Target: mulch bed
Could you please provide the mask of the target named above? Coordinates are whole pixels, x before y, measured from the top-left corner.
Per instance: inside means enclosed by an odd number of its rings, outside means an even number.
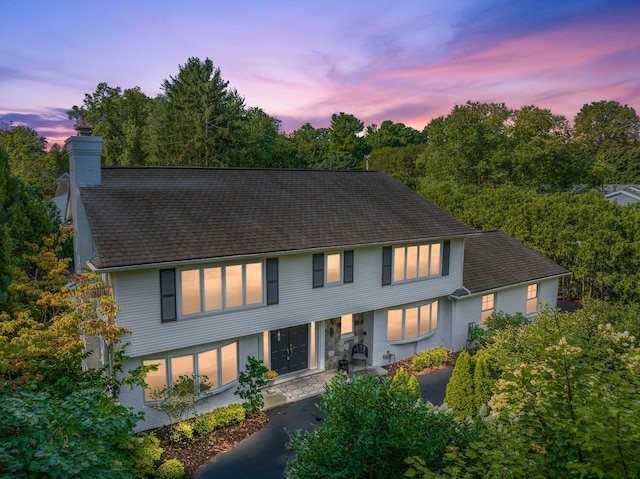
[[[424,375],[437,370],[444,369],[448,367],[453,367],[459,353],[449,351],[447,362],[444,364],[430,368],[425,369],[421,371],[416,371],[412,370],[412,365],[413,357],[411,357],[388,364],[382,367],[388,371],[388,377],[393,377],[399,369],[404,369],[408,373],[415,376]]]
[[[169,459],[178,459],[185,466],[185,474],[184,479],[192,479],[220,454],[232,449],[242,441],[265,427],[269,420],[265,413],[248,415],[244,422],[219,429],[206,436],[195,436],[191,442],[176,443],[171,440],[171,428],[167,426],[159,428],[153,431],[160,442],[160,446],[164,449],[160,462],[161,463]],[[393,377],[399,369],[403,369],[407,372],[415,376],[427,374],[433,371],[454,365],[458,354],[449,352],[448,361],[442,365],[420,371],[413,371],[411,367],[412,357],[383,366],[388,372],[388,377]]]
[[[261,413],[250,415],[241,423],[228,426],[217,430],[207,436],[195,436],[191,442],[176,443],[171,440],[171,428],[167,426],[159,428],[153,431],[160,441],[160,445],[164,450],[159,464],[169,459],[178,459],[185,467],[184,479],[192,479],[220,454],[229,450],[236,446],[242,441],[262,429],[268,422],[267,414]]]

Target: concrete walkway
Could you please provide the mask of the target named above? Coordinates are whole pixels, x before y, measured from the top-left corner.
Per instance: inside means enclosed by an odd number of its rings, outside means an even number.
[[[265,405],[265,410],[271,409],[291,402],[297,401],[321,394],[326,391],[324,385],[332,379],[337,373],[335,370],[318,372],[316,371],[306,371],[297,376],[291,376],[284,378],[276,379],[274,386],[269,387],[264,390],[263,394]],[[362,372],[385,376],[387,372],[384,368],[378,367],[372,367],[356,366],[349,373]]]
[[[197,479],[218,479],[222,478],[245,479],[284,479],[285,460],[293,458],[293,453],[287,446],[289,439],[287,431],[303,430],[308,432],[313,427],[322,425],[323,415],[317,407],[318,395],[325,391],[324,384],[336,375],[336,371],[326,371],[313,374],[304,374],[288,381],[284,380],[267,389],[264,396],[269,423],[261,430],[241,443],[235,448],[220,456],[200,473]],[[421,376],[417,377],[423,398],[438,406],[443,402],[447,383],[453,369],[449,367]],[[367,372],[386,376],[384,368],[372,369],[369,365]],[[354,372],[361,372],[360,367]]]

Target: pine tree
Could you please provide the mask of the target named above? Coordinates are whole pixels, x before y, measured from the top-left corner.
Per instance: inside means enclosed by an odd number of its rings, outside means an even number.
[[[473,360],[468,351],[463,350],[458,357],[450,380],[447,385],[445,397],[445,403],[454,410],[457,417],[461,419],[475,415],[477,411],[475,408],[473,382]]]
[[[484,404],[488,402],[492,395],[492,388],[495,382],[494,372],[490,361],[491,359],[489,354],[485,349],[481,349],[473,356],[474,366],[473,370],[474,406],[476,411]]]
[[[421,398],[421,394],[419,384],[416,378],[402,369],[399,369],[393,378],[390,388],[392,393],[400,397],[410,398],[410,399],[415,401]]]

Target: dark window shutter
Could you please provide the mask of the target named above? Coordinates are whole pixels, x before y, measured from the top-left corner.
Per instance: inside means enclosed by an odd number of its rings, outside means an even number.
[[[392,247],[383,247],[382,252],[383,253],[382,258],[382,285],[391,285],[392,261]]]
[[[353,283],[354,261],[354,250],[350,250],[343,253],[343,283]]]
[[[318,288],[324,286],[324,253],[313,254],[313,288]]]
[[[176,294],[175,273],[175,269],[164,269],[160,271],[161,306],[161,318],[162,322],[177,321],[176,306]]]
[[[445,276],[449,275],[450,250],[450,240],[445,240],[443,243],[443,247],[442,270],[442,275]]]
[[[278,304],[279,300],[278,281],[278,258],[270,258],[266,260],[267,303],[267,305],[273,305]]]

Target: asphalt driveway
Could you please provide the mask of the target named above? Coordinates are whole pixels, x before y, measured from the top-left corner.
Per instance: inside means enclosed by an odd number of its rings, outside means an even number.
[[[198,475],[198,479],[284,479],[285,459],[293,457],[293,452],[287,448],[289,437],[286,430],[310,430],[312,425],[321,426],[323,417],[316,406],[319,397],[315,396],[268,410],[269,421],[265,428],[244,441],[232,450],[220,456]],[[438,406],[443,402],[447,384],[453,368],[446,368],[421,376],[417,376],[423,398]]]

